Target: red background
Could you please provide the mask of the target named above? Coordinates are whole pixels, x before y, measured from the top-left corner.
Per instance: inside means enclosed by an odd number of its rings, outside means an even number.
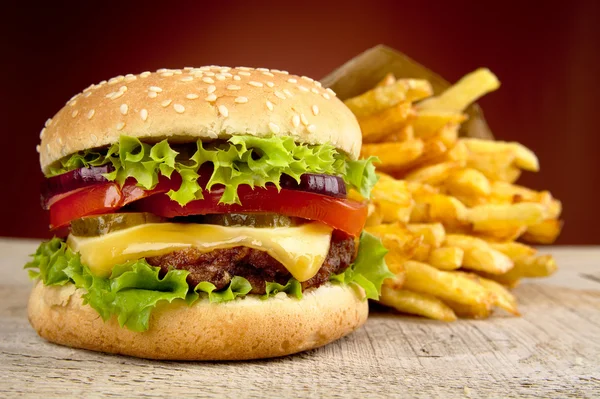
[[[563,201],[566,226],[559,244],[600,244],[600,214],[597,209],[600,175],[597,93],[600,88],[599,37],[600,2],[592,0],[564,2],[504,1],[499,4],[482,1],[423,2],[383,1],[353,2],[210,2],[121,2],[112,6],[81,2],[70,4],[13,9],[3,6],[1,75],[4,80],[1,99],[4,172],[1,199],[0,236],[47,237],[47,215],[39,207],[39,183],[43,180],[34,148],[45,120],[58,111],[71,96],[89,85],[117,75],[167,67],[199,66],[208,64],[258,66],[285,69],[293,73],[319,78],[358,53],[376,44],[383,43],[400,50],[452,81],[480,66],[488,66],[502,81],[501,90],[486,97],[480,103],[497,138],[520,141],[536,151],[541,161],[542,173],[524,175],[519,182],[537,189],[548,189]]]

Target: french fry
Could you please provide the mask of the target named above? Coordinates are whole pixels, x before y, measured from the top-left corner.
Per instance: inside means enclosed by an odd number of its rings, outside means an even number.
[[[408,224],[406,227],[409,231],[415,235],[423,237],[424,243],[430,245],[434,248],[439,248],[445,240],[445,231],[443,225],[440,223],[431,223],[427,224]]]
[[[431,295],[404,290],[395,290],[384,285],[382,288],[381,296],[379,302],[387,306],[392,307],[401,312],[418,315],[441,321],[456,321],[456,316],[452,310],[440,300]]]
[[[446,246],[458,247],[464,250],[463,267],[472,270],[483,271],[492,274],[504,274],[515,266],[513,261],[507,256],[499,251],[494,249],[486,242],[478,238],[466,235],[454,234],[446,234]]]
[[[446,300],[469,305],[490,305],[493,301],[493,297],[485,288],[473,281],[459,274],[453,272],[441,271],[425,263],[413,261],[407,261],[404,265],[406,273],[406,280],[403,287],[408,290],[431,295]]]
[[[456,315],[462,318],[483,319],[488,318],[491,314],[492,310],[495,300],[495,296],[491,295],[492,300],[488,303],[472,304],[466,304],[453,301],[445,300],[445,302],[453,311]]]
[[[380,160],[377,168],[386,171],[392,171],[404,168],[423,154],[424,146],[422,139],[416,139],[411,141],[368,144],[363,144],[361,152],[361,156],[367,158],[370,156],[378,156]]]
[[[460,112],[452,112],[433,110],[417,110],[415,117],[411,121],[411,123],[414,128],[415,134],[418,137],[426,138],[448,125],[458,125],[466,120],[466,115]]]
[[[503,152],[487,153],[475,153],[469,152],[466,164],[467,166],[478,170],[491,180],[497,180],[512,183],[520,176],[520,169],[514,166],[515,154],[509,151],[501,151]]]
[[[512,241],[516,240],[524,234],[528,227],[523,225],[521,226],[506,227],[502,228],[496,227],[495,228],[481,231],[474,232],[470,233],[486,241],[491,243],[496,242],[501,242]]]
[[[365,227],[365,230],[381,239],[383,244],[389,251],[386,255],[385,259],[391,272],[397,275],[404,271],[404,266],[405,261],[413,257],[415,253],[423,243],[423,238],[415,235],[409,231],[401,224],[396,223],[394,224],[383,224],[376,226]]]
[[[375,87],[382,87],[392,85],[395,81],[396,83],[396,79],[393,73],[388,73],[380,82],[379,81]]]
[[[552,219],[548,219],[534,225],[528,226],[526,231],[522,237],[525,241],[537,244],[550,244],[554,242],[557,238],[561,231],[563,222],[559,220]]]
[[[466,75],[455,84],[446,90],[440,95],[420,102],[416,107],[420,110],[431,109],[458,112],[462,112],[468,105],[474,102],[483,95],[495,90],[499,87],[500,83],[495,75],[489,69],[481,68],[473,72]]]
[[[464,256],[464,250],[460,248],[456,247],[440,247],[432,250],[429,255],[427,262],[434,267],[441,270],[454,270],[460,268],[463,262]]]
[[[407,102],[401,102],[378,113],[357,118],[362,132],[363,143],[370,143],[380,141],[390,134],[403,128],[410,117],[414,114],[411,103]]]
[[[423,196],[435,194],[439,194],[440,190],[436,187],[430,185],[417,182],[406,181],[407,188],[413,196]]]
[[[406,180],[419,182],[432,185],[438,185],[447,179],[452,171],[460,166],[459,164],[452,162],[446,162],[424,167],[408,173],[405,177]]]
[[[492,280],[481,277],[479,277],[479,283],[483,286],[489,291],[495,293],[495,298],[494,305],[516,316],[520,316],[520,312],[518,311],[516,298],[502,285]]]
[[[414,134],[414,130],[412,125],[407,125],[403,127],[398,131],[390,134],[386,137],[386,142],[398,142],[411,141],[415,138]]]
[[[412,211],[410,219],[411,223],[421,223],[442,222],[445,226],[452,225],[461,224],[463,220],[466,220],[467,208],[459,201],[453,197],[441,194],[428,194],[423,195],[412,195],[415,200],[415,205]]]
[[[400,79],[391,84],[383,86],[376,87],[360,95],[344,101],[345,105],[359,118],[367,117],[391,108],[401,103],[409,103],[431,96],[433,92],[432,88],[429,82],[425,80],[413,79]]]
[[[458,196],[474,197],[487,196],[491,194],[491,184],[484,174],[475,169],[469,168],[465,168],[463,169],[458,169],[451,172],[448,179],[444,183],[444,185],[450,194]]]
[[[523,256],[531,256],[536,254],[537,250],[525,244],[514,242],[505,242],[503,243],[490,243],[489,245],[493,248],[503,253],[508,256],[513,260]]]
[[[484,276],[500,283],[510,286],[515,286],[518,281],[523,278],[533,278],[546,277],[551,275],[556,271],[557,267],[555,259],[550,255],[526,255],[514,259],[514,268],[505,274],[495,275],[484,273]]]
[[[422,262],[426,262],[428,258],[429,259],[431,252],[433,248],[432,245],[423,242],[415,251],[411,259],[417,261]]]
[[[514,156],[514,162],[516,166],[522,169],[535,172],[539,171],[539,161],[534,152],[521,144],[516,142],[510,142],[496,141],[473,138],[464,138],[463,140],[470,152],[480,154],[491,154],[505,152],[511,152]]]
[[[547,218],[548,212],[545,206],[540,204],[523,202],[515,204],[490,204],[477,206],[467,210],[466,219],[473,224],[473,230],[477,232],[484,232],[523,226],[530,226],[538,224]]]
[[[408,223],[414,202],[405,181],[396,180],[388,176],[380,175],[380,179],[373,188],[371,195],[372,201],[378,205],[383,222],[388,223],[400,221],[406,223]]]

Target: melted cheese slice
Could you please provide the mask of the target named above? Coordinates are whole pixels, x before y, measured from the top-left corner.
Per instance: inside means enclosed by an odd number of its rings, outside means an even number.
[[[227,227],[215,225],[164,223],[144,224],[96,237],[80,237],[69,235],[67,243],[72,250],[80,253],[82,263],[87,264],[93,274],[105,277],[109,276],[114,265],[146,257],[161,255],[187,248],[196,248],[205,252],[217,249],[244,246],[265,251],[285,267],[299,281],[306,281],[315,275],[322,265],[329,251],[332,229],[321,223],[314,222],[295,227],[267,228],[239,227]]]

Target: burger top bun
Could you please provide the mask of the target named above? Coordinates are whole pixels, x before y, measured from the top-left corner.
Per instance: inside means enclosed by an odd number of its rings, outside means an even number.
[[[48,119],[40,134],[41,142],[39,148],[41,169],[46,173],[51,165],[62,158],[82,150],[106,146],[118,141],[120,135],[127,135],[150,141],[157,141],[166,138],[173,142],[207,141],[217,139],[225,139],[233,135],[274,136],[292,136],[299,142],[314,144],[330,143],[353,159],[358,157],[361,145],[361,132],[356,118],[331,89],[323,89],[320,83],[304,76],[300,77],[272,69],[239,67],[235,68],[211,66],[207,67],[170,70],[165,69],[133,75],[119,76],[89,87],[72,98],[52,119]]]
[[[327,284],[305,292],[302,299],[291,298],[282,293],[278,296],[264,300],[251,296],[224,303],[210,303],[206,298],[189,307],[183,300],[162,304],[153,311],[148,331],[136,332],[120,327],[115,317],[104,321],[92,307],[83,304],[82,295],[86,292],[71,285],[58,286],[46,286],[39,281],[31,293],[28,308],[28,315],[31,324],[42,337],[56,343],[79,348],[146,358],[177,360],[241,360],[282,356],[319,347],[347,335],[365,322],[368,315],[368,303],[364,298],[364,293],[359,287]]]

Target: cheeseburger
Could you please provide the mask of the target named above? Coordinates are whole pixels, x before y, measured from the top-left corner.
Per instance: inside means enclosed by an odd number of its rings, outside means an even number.
[[[319,347],[350,333],[365,322],[368,312],[367,298],[378,298],[383,280],[391,276],[383,259],[386,252],[377,239],[362,231],[367,215],[365,200],[376,181],[372,159],[358,160],[362,136],[356,119],[331,90],[322,88],[318,81],[276,70],[211,66],[119,76],[92,86],[72,98],[43,128],[38,149],[42,171],[46,177],[42,187],[42,206],[48,210],[54,238],[42,244],[26,267],[36,281],[28,305],[29,322],[43,338],[62,345],[147,358],[193,360],[225,360],[275,357]]]

